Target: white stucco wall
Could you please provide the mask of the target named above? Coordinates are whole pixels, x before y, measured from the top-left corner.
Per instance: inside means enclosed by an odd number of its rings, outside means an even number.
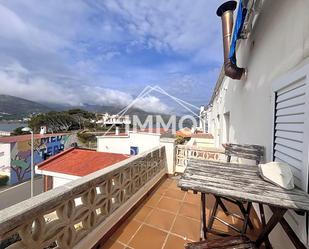
[[[244,81],[235,81],[228,78],[224,79],[221,88],[214,101],[209,116],[209,130],[214,136],[217,145],[221,144],[224,140],[224,132],[225,128],[224,113],[230,112],[230,119],[229,136],[230,142],[253,144],[259,144],[265,146],[266,150],[266,161],[271,161],[272,147],[273,112],[272,97],[272,85],[276,80],[289,72],[295,71],[299,68],[308,63],[309,47],[309,17],[308,13],[309,5],[309,1],[301,0],[289,1],[291,0],[265,0],[262,11],[254,28],[249,39],[241,41],[237,52],[238,66],[245,67],[248,69],[248,78]],[[294,248],[282,232],[281,228],[277,228],[276,232],[272,233],[272,242],[276,248]],[[218,116],[220,121],[218,124]]]
[[[10,161],[11,163],[10,154],[10,144],[6,143],[0,143],[0,174],[10,175]]]
[[[140,132],[142,133],[130,133],[130,146],[137,146],[139,149],[139,153],[142,153],[151,149],[159,146],[160,144],[160,134],[150,133],[144,133]]]
[[[104,152],[117,153],[126,154],[130,154],[130,148],[131,146],[135,146],[139,148],[139,154],[144,152],[152,148],[156,147],[160,145],[160,134],[149,133],[145,133],[141,132],[137,133],[130,132],[128,136],[101,136],[97,137],[97,151]]]
[[[123,154],[130,154],[130,140],[129,136],[98,136],[97,139],[97,151],[102,152],[118,153]]]
[[[104,136],[97,137],[97,151],[115,153],[130,154],[130,147],[134,146],[138,147],[140,154],[153,148],[160,146],[165,146],[166,150],[167,160],[168,174],[175,174],[175,138],[161,138],[161,134],[142,132],[135,133],[130,131],[129,136]]]
[[[175,172],[175,158],[176,154],[175,147],[175,139],[173,138],[161,138],[160,140],[160,144],[161,146],[165,146],[166,156],[168,172],[168,174],[174,174]]]
[[[63,185],[72,181],[72,179],[64,178],[57,177],[53,176],[53,188],[55,188]]]

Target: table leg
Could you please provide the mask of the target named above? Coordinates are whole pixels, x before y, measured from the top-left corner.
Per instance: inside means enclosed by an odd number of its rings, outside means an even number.
[[[261,219],[263,229],[264,228],[266,227],[266,221],[264,209],[263,204],[259,203],[259,208]],[[265,248],[268,249],[272,249],[271,243],[270,242],[268,236],[265,239]]]
[[[207,238],[207,234],[206,217],[206,195],[205,193],[201,193],[201,229],[200,238],[201,240],[205,240]]]
[[[256,241],[256,245],[258,249],[264,241],[267,240],[269,234],[280,221],[283,217],[284,215],[287,211],[287,209],[279,208],[275,208],[274,206],[274,212],[271,218],[267,223],[263,230]]]
[[[285,232],[288,236],[292,243],[294,244],[295,248],[300,249],[305,249],[307,248],[298,237],[288,223],[284,218],[283,216],[282,219],[281,218],[280,223]],[[271,207],[272,212],[275,212],[274,208]]]

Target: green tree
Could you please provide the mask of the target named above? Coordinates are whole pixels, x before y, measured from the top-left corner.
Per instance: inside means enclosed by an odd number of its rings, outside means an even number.
[[[74,125],[78,126],[77,122],[74,119],[74,118],[67,113],[63,112],[49,112],[44,114],[40,114],[31,118],[30,122],[29,120],[29,125],[35,132],[39,131],[41,126],[47,126],[49,131],[50,130],[53,132],[69,131]]]
[[[25,127],[18,127],[15,129],[14,130],[12,133],[12,135],[21,135],[28,134],[28,132],[25,132],[21,130]]]

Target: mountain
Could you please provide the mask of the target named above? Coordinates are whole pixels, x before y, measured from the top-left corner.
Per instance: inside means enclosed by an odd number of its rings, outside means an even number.
[[[36,102],[13,96],[0,94],[0,118],[9,119],[18,119],[26,116],[32,113],[40,113],[44,112],[51,111],[51,108]]]
[[[103,113],[107,112],[110,114],[116,114],[120,112],[124,107],[93,105],[85,104],[82,106],[70,106],[54,104],[44,103],[39,103],[21,98],[13,96],[0,94],[0,119],[6,120],[19,119],[26,117],[30,114],[35,113],[43,113],[51,111],[64,111],[77,108],[85,110],[91,112]],[[170,115],[166,114],[156,113],[152,113],[136,108],[131,108],[124,113],[130,116],[131,120],[133,115],[137,115],[142,123],[144,122],[149,115],[161,115],[162,119],[167,123],[169,121]],[[180,117],[177,117],[177,121],[178,121]]]

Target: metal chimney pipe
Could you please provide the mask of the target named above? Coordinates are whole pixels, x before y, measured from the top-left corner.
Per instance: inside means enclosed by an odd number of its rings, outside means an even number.
[[[229,58],[230,49],[232,33],[233,31],[233,13],[236,8],[238,2],[234,1],[228,1],[224,3],[217,9],[217,14],[220,18],[221,16],[222,26],[223,37],[224,59],[224,67],[225,75],[233,79],[240,80],[245,73],[245,69],[237,67]]]

